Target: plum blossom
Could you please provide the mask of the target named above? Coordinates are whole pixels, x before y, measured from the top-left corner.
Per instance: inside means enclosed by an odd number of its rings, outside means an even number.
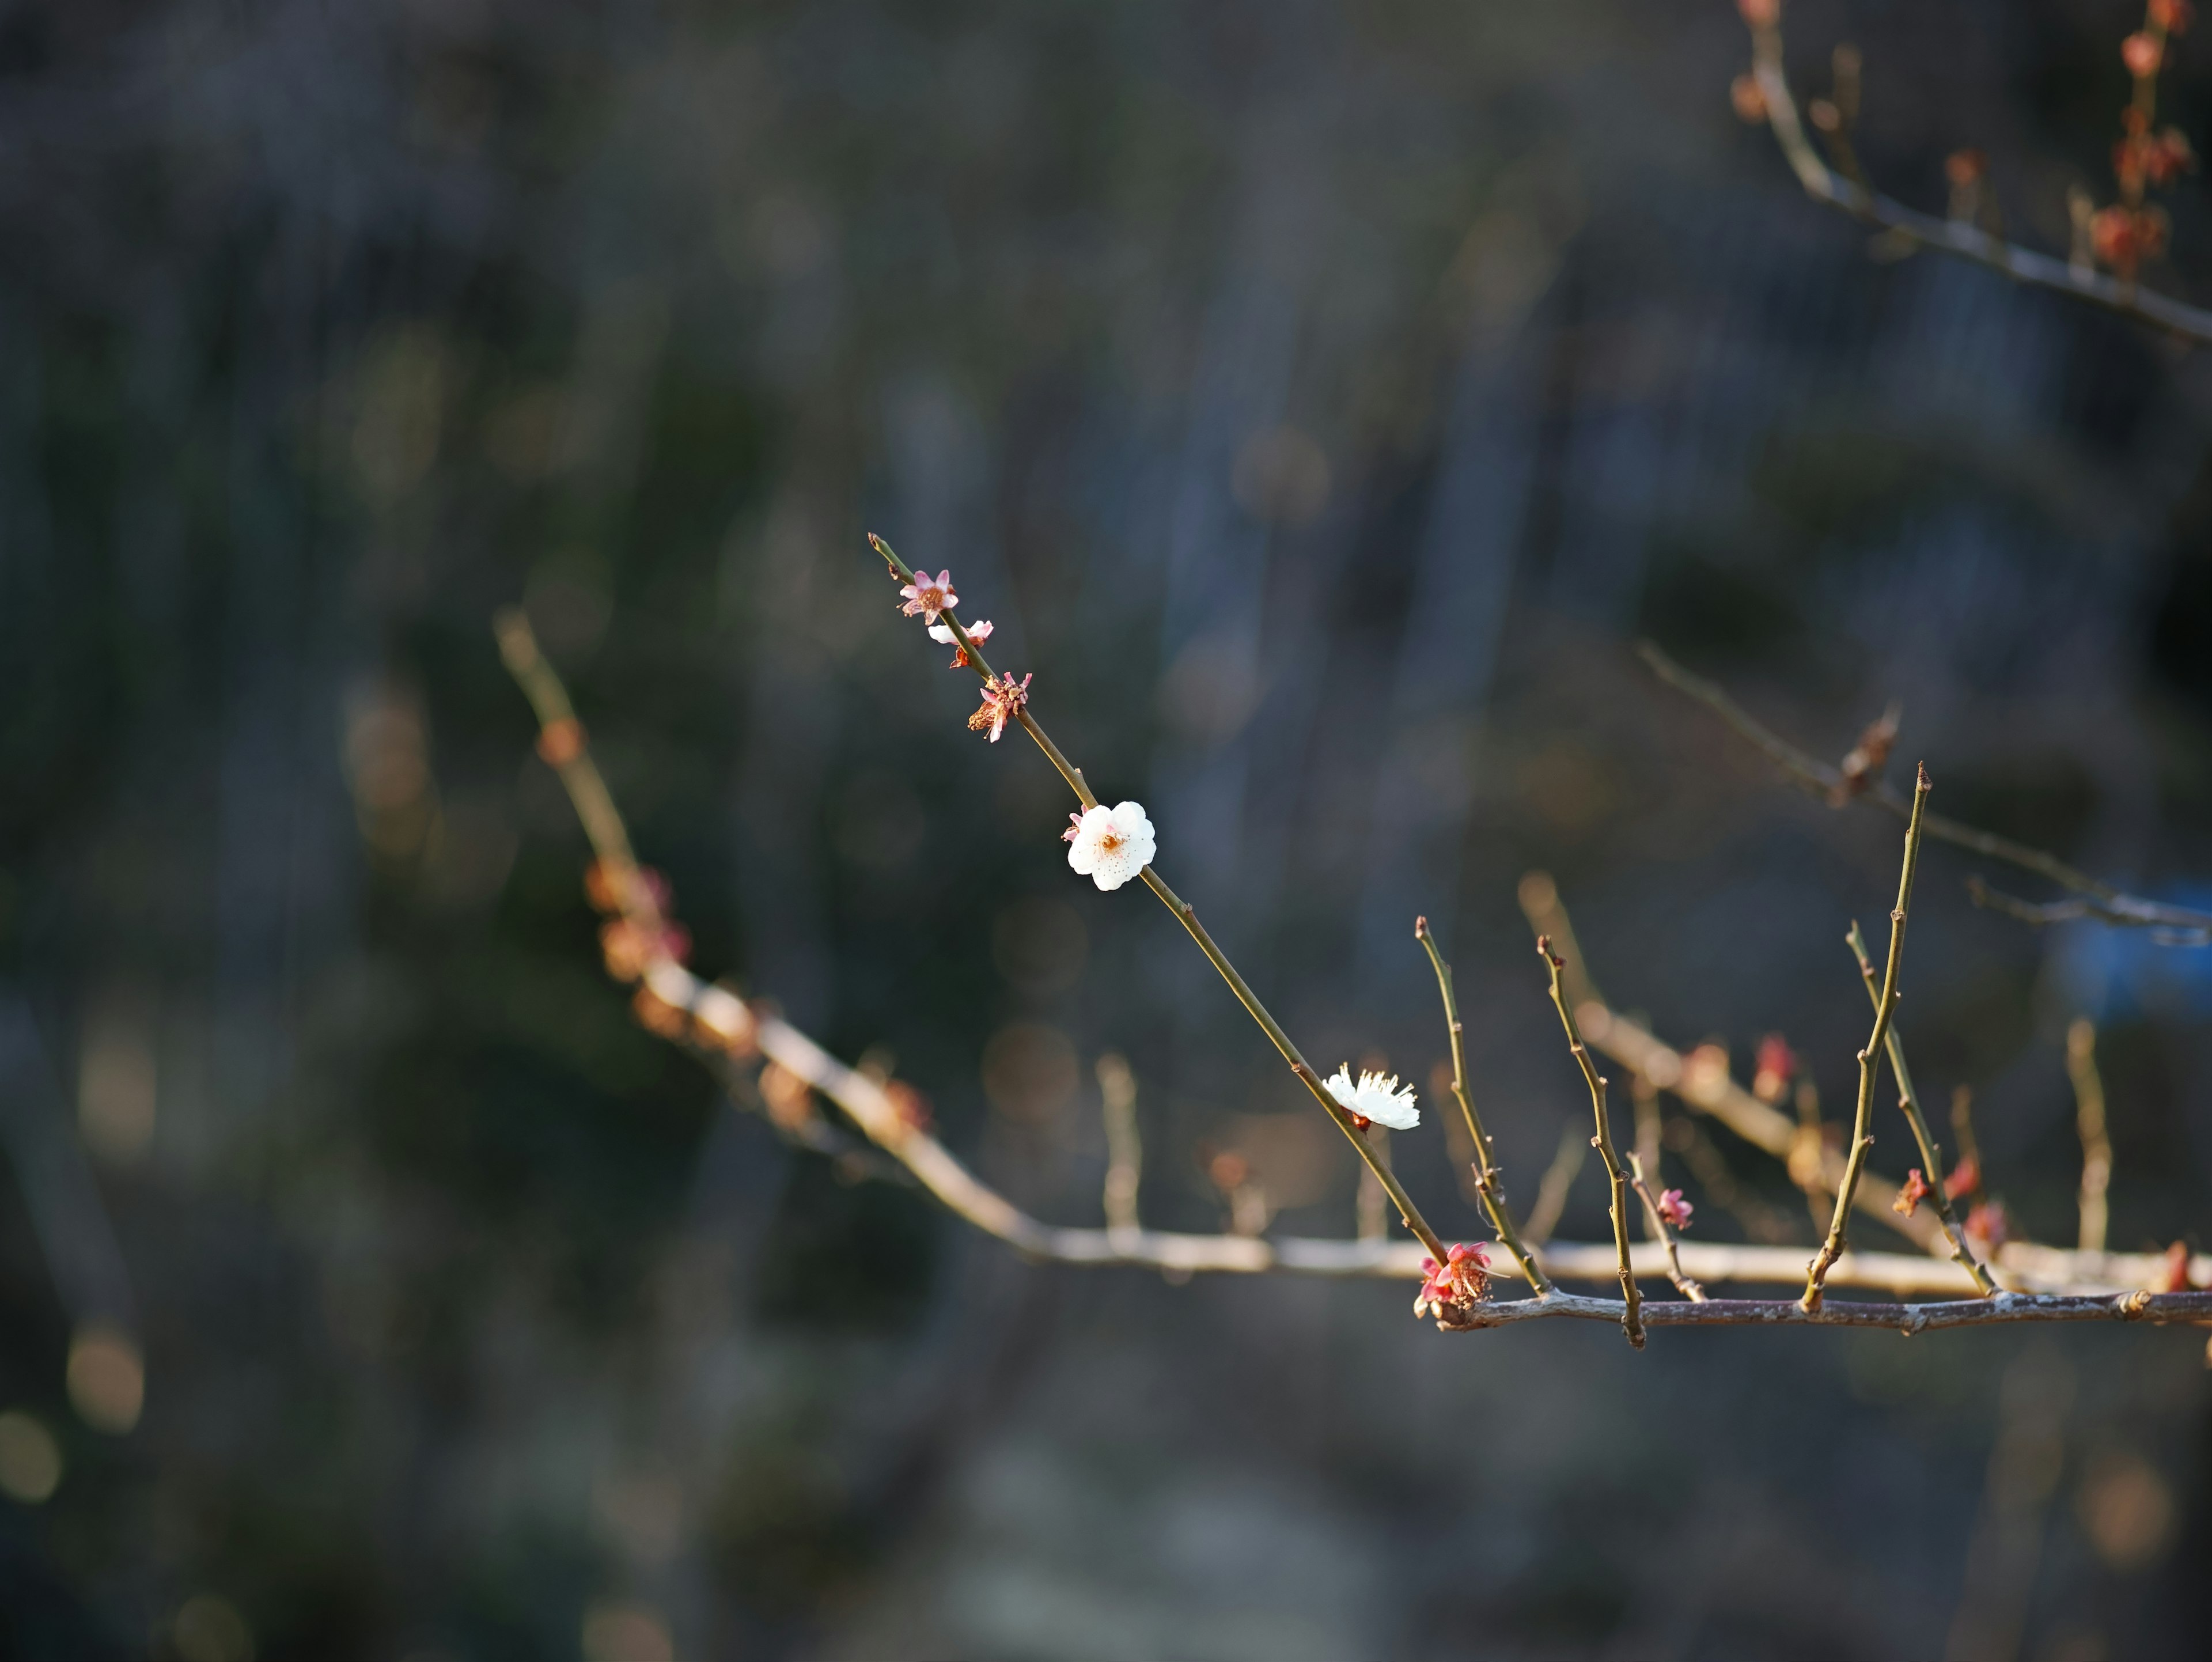
[[[1350,1075],[1348,1065],[1344,1065],[1325,1082],[1331,1096],[1358,1121],[1377,1123],[1394,1129],[1412,1129],[1420,1123],[1413,1087],[1401,1087],[1398,1077],[1373,1071],[1363,1072],[1355,1085]]]
[[[1473,1245],[1455,1244],[1448,1250],[1446,1261],[1442,1266],[1432,1257],[1425,1257],[1420,1262],[1425,1280],[1413,1308],[1417,1318],[1434,1312],[1441,1318],[1450,1308],[1480,1302],[1488,1297],[1487,1247],[1480,1243]]]
[[[1919,1202],[1934,1192],[1919,1167],[1909,1169],[1907,1177],[1892,1203],[1893,1210],[1905,1217],[1913,1216]]]
[[[930,637],[941,644],[956,644],[956,655],[949,667],[956,669],[969,667],[970,662],[966,648],[957,644],[957,637],[950,624],[932,624],[927,630]],[[979,645],[988,639],[994,632],[994,625],[990,620],[981,619],[963,627],[969,642]]]
[[[982,703],[969,718],[968,726],[973,731],[988,731],[991,742],[997,743],[1007,722],[1028,701],[1028,687],[1034,673],[1026,673],[1018,684],[1009,673],[985,684],[981,691]]]
[[[1141,804],[1126,800],[1110,809],[1097,804],[1078,817],[1062,838],[1071,843],[1067,859],[1073,871],[1090,876],[1101,892],[1111,892],[1134,878],[1151,862],[1156,851],[1155,831]]]
[[[940,612],[956,607],[958,602],[948,569],[942,569],[933,581],[925,570],[917,569],[914,574],[914,582],[901,587],[900,594],[905,603],[902,608],[902,614],[908,616],[922,615],[929,624],[936,624]]]
[[[1672,1229],[1686,1230],[1690,1226],[1694,1208],[1680,1189],[1666,1189],[1659,1197],[1655,1208],[1662,1220]]]

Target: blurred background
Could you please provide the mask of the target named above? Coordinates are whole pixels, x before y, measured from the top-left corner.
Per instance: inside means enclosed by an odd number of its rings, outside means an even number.
[[[1647,1353],[1568,1323],[1451,1338],[1408,1319],[1411,1288],[1041,1269],[837,1159],[795,1151],[631,1017],[598,964],[581,838],[492,645],[494,609],[526,605],[709,973],[925,1092],[951,1146],[1040,1216],[1099,1221],[1101,1054],[1133,1068],[1152,1223],[1227,1227],[1222,1154],[1259,1176],[1269,1227],[1349,1234],[1355,1166],[1163,909],[1066,871],[1064,788],[1033,747],[967,733],[973,683],[901,618],[864,530],[941,567],[1101,794],[1147,803],[1162,865],[1318,1064],[1386,1062],[1429,1093],[1444,1040],[1414,913],[1457,963],[1477,1089],[1522,1208],[1585,1102],[1544,995],[1516,885],[1550,871],[1607,995],[1680,1046],[1786,1033],[1836,1115],[1868,1017],[1842,932],[1890,904],[1897,825],[1799,797],[1632,654],[1646,634],[1832,760],[1893,698],[1936,806],[2168,899],[2212,899],[2212,368],[2126,322],[1933,257],[1882,262],[1729,108],[1747,41],[1726,0],[710,4],[709,0],[11,0],[0,6],[0,1655],[226,1661],[710,1659],[2160,1658],[2202,1655],[2212,1608],[2212,1394],[2196,1332],[1659,1333]],[[1972,1087],[1990,1182],[2030,1236],[2070,1244],[2078,1162],[2063,1033],[2095,1019],[2116,1144],[2112,1245],[2155,1250],[2212,1221],[2212,953],[1974,910],[1955,849],[1924,861],[1903,1017],[1928,1098]],[[2109,196],[2125,0],[1808,0],[1789,14],[1793,71],[1814,93],[1839,39],[1865,51],[1869,164],[1906,199],[1939,206],[1948,152],[1984,147],[2012,231],[2063,251],[2069,183]],[[1814,1236],[1781,1168],[1717,1129],[1668,1148],[1705,1239]],[[1440,1228],[1476,1235],[1434,1111],[1395,1158]],[[2156,287],[2212,293],[2212,220],[2189,180]],[[2212,42],[2186,39],[2162,108],[2204,148]],[[1600,1184],[1584,1170],[1559,1233],[1603,1239]],[[1875,1164],[1911,1163],[1886,1111]]]

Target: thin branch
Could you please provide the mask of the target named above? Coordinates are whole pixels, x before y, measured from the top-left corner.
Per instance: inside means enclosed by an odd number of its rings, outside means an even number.
[[[1722,1300],[1656,1304],[1645,1307],[1642,1318],[1649,1326],[1804,1325],[1886,1329],[1907,1334],[2008,1324],[2111,1320],[2199,1323],[2212,1316],[2212,1291],[2157,1294],[2141,1289],[2112,1296],[2001,1294],[1994,1298],[1917,1304],[1838,1301],[1808,1312],[1801,1301]],[[1464,1324],[1470,1330],[1501,1326],[1522,1320],[1560,1317],[1611,1322],[1624,1319],[1624,1306],[1618,1300],[1563,1294],[1550,1299],[1516,1300],[1475,1306]]]
[[[1808,197],[1886,230],[1892,237],[1976,262],[2024,283],[2065,294],[2150,324],[2194,344],[2212,344],[2212,313],[2148,290],[2134,281],[2101,274],[2087,265],[2020,247],[1972,224],[1917,211],[1831,169],[1808,138],[1784,73],[1778,5],[1752,27],[1753,70],[1770,127]]]
[[[1852,1199],[1863,1172],[1866,1154],[1872,1146],[1871,1123],[1874,1087],[1899,996],[1899,978],[1911,892],[1921,843],[1924,802],[1931,786],[1923,764],[1917,770],[1912,812],[1906,831],[1898,897],[1891,916],[1892,930],[1872,1036],[1858,1055],[1859,1079],[1853,1134],[1827,1239],[1810,1265],[1802,1304],[1808,1314],[1820,1309],[1826,1272],[1844,1251]]]
[[[1176,917],[1310,1094],[1346,1137],[1395,1204],[1407,1227],[1441,1263],[1447,1257],[1446,1247],[1387,1166],[1368,1143],[1350,1113],[1337,1103],[1298,1050],[1200,922],[1192,905],[1177,896],[1149,864],[1139,873],[1143,881]],[[1024,704],[1017,707],[1013,715],[1060,772],[1086,809],[1099,806],[1080,771],[1065,757]],[[999,679],[980,649],[951,609],[939,614],[957,642],[963,655],[987,688]],[[868,540],[895,575],[908,585],[915,581],[915,573],[901,561],[886,540],[871,533]]]
[[[2077,1102],[2077,1127],[2084,1156],[2079,1188],[2079,1250],[2085,1253],[2103,1252],[2106,1243],[2108,1215],[2107,1196],[2112,1165],[2112,1150],[2106,1123],[2105,1090],[2094,1056],[2095,1030],[2089,1020],[2081,1017],[2069,1025],[2066,1044],[2068,1069]]]
[[[1481,1204],[1497,1236],[1522,1267],[1523,1276],[1540,1296],[1553,1290],[1515,1227],[1503,1185],[1502,1171],[1496,1160],[1494,1146],[1474,1106],[1467,1080],[1462,1024],[1458,1014],[1450,967],[1441,955],[1424,916],[1416,919],[1415,935],[1425,949],[1438,980],[1447,1025],[1453,1068],[1453,1088],[1474,1145],[1476,1183]]]
[[[2071,901],[2041,908],[1999,894],[1972,878],[1967,885],[1976,901],[2033,924],[2087,916],[2117,926],[2150,928],[2163,945],[2212,945],[2212,915],[2129,895],[2063,862],[2049,853],[1930,813],[1923,817],[1923,835],[2022,868],[2085,898],[2075,910]],[[1638,653],[1659,679],[1711,709],[1807,793],[1828,801],[1865,800],[1905,819],[1912,813],[1911,799],[1878,780],[1856,793],[1848,790],[1843,774],[1781,738],[1751,716],[1721,687],[1685,668],[1654,643],[1638,642]]]
[[[1937,1214],[1953,1259],[1969,1273],[1984,1294],[1994,1294],[1999,1290],[1982,1264],[1973,1256],[1957,1222],[1953,1207],[1944,1185],[1945,1168],[1940,1147],[1932,1137],[1905,1062],[1901,1036],[1893,1019],[1887,1037],[1887,1054],[1899,1091],[1899,1107],[1906,1117],[1922,1155],[1927,1200]],[[1875,984],[1875,972],[1856,921],[1853,921],[1845,938],[1858,965],[1864,987],[1878,1008],[1881,995]]]
[[[1647,1181],[1640,1154],[1628,1155],[1632,1187],[1641,1201],[1653,1238],[1662,1245],[1666,1256],[1668,1278],[1687,1300],[1702,1302],[1708,1297],[1700,1284],[1683,1271],[1678,1241]]]
[[[1597,1073],[1561,983],[1564,960],[1553,952],[1549,937],[1539,937],[1535,946],[1548,971],[1551,996],[1570,1042],[1571,1053],[1581,1069],[1591,1097],[1595,1130],[1591,1144],[1598,1149],[1611,1183],[1610,1215],[1617,1251],[1619,1275],[1623,1293],[1621,1317],[1625,1334],[1633,1347],[1641,1349],[1644,1344],[1640,1294],[1634,1274],[1628,1229],[1626,1173],[1613,1141],[1606,1099],[1607,1081]]]

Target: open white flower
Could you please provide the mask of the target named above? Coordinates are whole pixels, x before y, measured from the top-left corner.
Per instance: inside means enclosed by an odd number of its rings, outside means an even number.
[[[1364,1071],[1355,1085],[1346,1066],[1343,1066],[1324,1082],[1334,1099],[1352,1115],[1399,1130],[1414,1129],[1419,1122],[1415,1090],[1410,1086],[1401,1087],[1398,1076]]]
[[[1152,860],[1156,849],[1155,831],[1140,803],[1125,801],[1109,810],[1103,805],[1091,807],[1079,819],[1070,836],[1069,865],[1077,874],[1091,875],[1099,891],[1113,891],[1133,878]]]

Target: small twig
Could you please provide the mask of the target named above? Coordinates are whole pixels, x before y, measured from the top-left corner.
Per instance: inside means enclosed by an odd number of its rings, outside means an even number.
[[[2075,911],[2070,901],[2040,909],[1996,893],[1971,877],[1967,886],[1978,902],[2029,922],[2043,923],[2089,916],[2115,926],[2150,928],[2161,945],[2212,944],[2212,915],[2127,894],[2039,849],[1931,813],[1924,816],[1923,835],[2022,868],[2087,898]],[[1835,803],[1844,784],[1844,774],[1778,736],[1746,712],[1719,685],[1686,669],[1650,641],[1638,642],[1638,654],[1661,680],[1711,709],[1807,793]],[[1859,793],[1843,792],[1843,799],[1870,801],[1902,818],[1910,818],[1913,802],[1885,782],[1876,782]]]
[[[1971,223],[1919,212],[1842,175],[1824,162],[1806,135],[1784,70],[1778,6],[1760,9],[1765,19],[1752,25],[1753,71],[1770,128],[1808,198],[1887,230],[1891,236],[1984,265],[2021,283],[2069,295],[2160,327],[2188,341],[2212,344],[2212,313],[2145,289],[2135,282],[2099,273],[2085,264],[2057,259],[2013,245]]]
[[[1644,1164],[1640,1155],[1633,1153],[1628,1156],[1632,1185],[1642,1203],[1653,1238],[1661,1244],[1666,1255],[1668,1277],[1686,1299],[1702,1303],[1708,1297],[1700,1284],[1683,1272],[1678,1242],[1646,1179]]]
[[[1538,1247],[1548,1241],[1560,1218],[1573,1181],[1589,1155],[1589,1141],[1571,1123],[1564,1128],[1555,1156],[1540,1180],[1537,1197],[1523,1231],[1524,1239]]]
[[[1352,1144],[1389,1196],[1407,1227],[1441,1263],[1447,1257],[1446,1247],[1401,1184],[1365,1139],[1350,1113],[1336,1101],[1294,1044],[1200,922],[1191,904],[1179,898],[1149,864],[1139,873],[1143,881],[1175,916],[1311,1095]],[[1086,810],[1098,804],[1079,768],[1073,767],[1025,707],[1018,707],[1015,718],[1063,776]],[[981,681],[988,687],[998,679],[994,671],[951,610],[939,614]],[[916,580],[885,540],[871,533],[869,543],[896,576],[910,585]]]
[[[1945,1172],[1940,1145],[1932,1138],[1905,1062],[1901,1036],[1893,1019],[1887,1037],[1887,1054],[1899,1090],[1899,1107],[1906,1117],[1921,1154],[1928,1192],[1924,1197],[1939,1216],[1952,1258],[1971,1275],[1984,1294],[1995,1294],[1999,1288],[1968,1247],[1944,1185]],[[1845,938],[1856,962],[1869,997],[1878,1006],[1881,995],[1875,984],[1875,972],[1856,921],[1853,921]]]
[[[1111,1051],[1099,1057],[1095,1069],[1101,1088],[1103,1124],[1108,1142],[1109,1161],[1103,1186],[1103,1206],[1109,1233],[1137,1234],[1140,1229],[1138,1204],[1143,1153],[1135,1112],[1134,1077],[1125,1058]]]
[[[2068,1069],[2077,1102],[2077,1125],[2083,1156],[2079,1190],[2079,1250],[2085,1253],[2103,1252],[2107,1239],[2108,1195],[2113,1154],[2107,1129],[2105,1091],[2095,1058],[2095,1029],[2089,1019],[2079,1018],[2069,1025],[2066,1042]]]
[[[1553,1289],[1516,1228],[1504,1193],[1502,1175],[1492,1142],[1474,1106],[1467,1078],[1462,1026],[1457,1009],[1450,967],[1442,957],[1425,916],[1417,917],[1414,934],[1427,954],[1437,978],[1446,1020],[1453,1069],[1453,1088],[1474,1146],[1476,1181],[1481,1204],[1497,1237],[1521,1265],[1525,1277],[1540,1296]]]
[[[1635,1279],[1628,1230],[1626,1173],[1612,1138],[1606,1099],[1607,1081],[1597,1072],[1562,987],[1564,960],[1553,953],[1549,937],[1539,937],[1535,946],[1548,971],[1551,996],[1570,1042],[1570,1050],[1583,1075],[1591,1096],[1595,1130],[1591,1144],[1598,1149],[1611,1183],[1610,1215],[1619,1259],[1619,1275],[1623,1292],[1622,1322],[1625,1333],[1634,1348],[1644,1348],[1640,1294]]]
[[[1828,1236],[1810,1266],[1802,1304],[1808,1314],[1820,1308],[1826,1273],[1844,1250],[1849,1215],[1873,1140],[1871,1130],[1873,1092],[1899,993],[1898,985],[1911,898],[1921,843],[1924,801],[1932,787],[1923,765],[1917,770],[1912,811],[1906,831],[1899,892],[1891,916],[1891,936],[1872,1036],[1858,1056],[1859,1081],[1852,1138]]]

